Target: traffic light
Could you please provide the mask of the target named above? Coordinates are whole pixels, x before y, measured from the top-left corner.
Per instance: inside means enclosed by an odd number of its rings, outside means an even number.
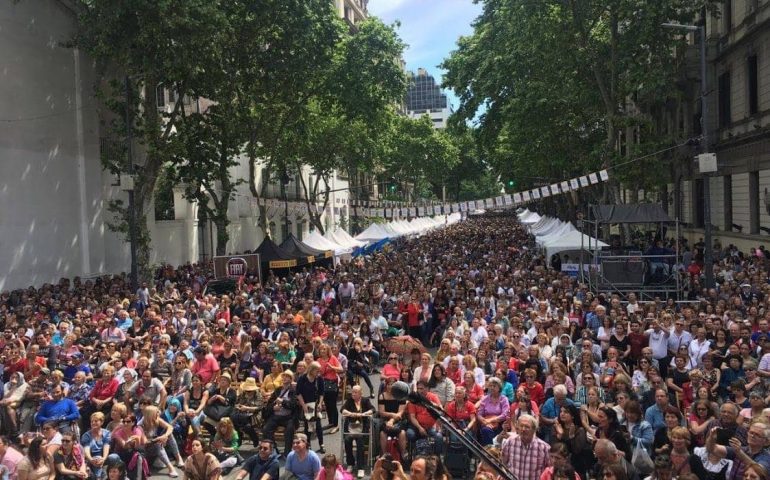
[[[511,188],[515,187],[515,181],[513,179],[509,179],[507,183],[508,187]]]
[[[397,187],[396,186],[395,184],[391,184],[389,188],[389,189],[391,192],[395,192]]]

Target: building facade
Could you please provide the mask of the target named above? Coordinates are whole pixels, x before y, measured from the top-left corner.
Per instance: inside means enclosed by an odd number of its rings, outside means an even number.
[[[669,212],[683,222],[685,235],[695,242],[703,237],[704,215],[704,182],[708,181],[710,188],[711,222],[714,227],[714,237],[724,246],[732,243],[745,250],[770,241],[770,0],[724,0],[721,5],[721,13],[705,16],[708,45],[708,106],[707,125],[709,136],[709,151],[717,153],[718,172],[708,177],[698,174],[695,163],[686,158],[672,169],[672,181],[667,187],[667,205]],[[699,43],[698,35],[690,34],[693,54],[685,75],[690,84],[688,101],[679,106],[678,120],[673,117],[669,122],[682,128],[685,134],[699,134],[701,110],[698,94],[700,90],[697,50]]]
[[[107,228],[113,216],[107,209],[110,199],[127,199],[127,193],[116,185],[116,177],[102,169],[101,157],[106,147],[100,125],[100,106],[94,91],[97,80],[92,61],[82,52],[62,46],[76,31],[76,13],[67,0],[40,0],[33,2],[0,2],[0,58],[4,58],[0,97],[3,101],[3,112],[0,116],[0,232],[4,249],[0,257],[0,291],[57,281],[62,277],[84,277],[128,271],[130,263],[130,251],[124,237]],[[239,186],[229,211],[230,218],[228,252],[239,252],[256,248],[268,234],[279,243],[291,232],[301,238],[308,233],[311,226],[298,207],[305,193],[293,177],[285,187],[262,168],[256,174],[263,198],[271,200],[269,205],[260,206],[253,199],[246,184]],[[198,206],[184,199],[182,189],[172,186],[160,194],[163,204],[149,208],[148,226],[152,241],[151,262],[177,265],[209,258],[215,249],[216,227],[201,215]],[[349,225],[347,179],[335,173],[330,180],[331,195],[321,220],[328,229]],[[341,16],[355,23],[366,17],[366,1],[361,0],[334,1]],[[248,178],[248,164],[243,162],[231,170],[232,178]],[[284,228],[284,187],[291,205],[288,232]],[[306,181],[312,181],[313,173],[306,169],[302,173]],[[261,227],[266,222],[269,233]],[[167,100],[172,92],[164,91]]]
[[[451,113],[446,94],[444,94],[432,75],[430,75],[424,68],[419,68],[417,74],[409,73],[409,86],[407,92],[405,105],[407,115],[411,118],[418,118],[424,115],[428,115],[431,119],[435,128],[446,128],[448,119]]]

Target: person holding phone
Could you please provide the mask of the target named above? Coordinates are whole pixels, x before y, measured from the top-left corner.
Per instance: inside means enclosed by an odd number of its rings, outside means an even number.
[[[765,472],[770,471],[770,452],[765,446],[770,439],[770,425],[763,422],[753,422],[748,431],[747,445],[743,445],[738,437],[734,436],[727,441],[727,445],[719,443],[725,440],[719,437],[720,429],[716,427],[711,429],[706,439],[706,450],[712,455],[720,459],[724,458],[735,461],[728,476],[728,480],[741,480],[745,471],[750,467],[758,465],[764,468]]]

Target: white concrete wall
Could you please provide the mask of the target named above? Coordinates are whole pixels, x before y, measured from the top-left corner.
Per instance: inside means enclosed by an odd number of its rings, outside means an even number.
[[[112,233],[104,222],[112,220],[106,206],[111,199],[127,200],[127,194],[112,186],[114,176],[103,171],[100,159],[98,105],[94,95],[96,80],[91,61],[81,52],[61,47],[74,34],[75,16],[62,1],[55,0],[36,0],[19,2],[0,2],[0,102],[2,106],[0,136],[0,238],[4,247],[0,256],[0,291],[57,281],[61,278],[127,271],[130,263],[129,247],[123,236]],[[151,261],[178,264],[199,260],[197,207],[182,199],[179,190],[175,194],[175,220],[155,222],[152,205],[148,210],[148,226],[152,239]],[[247,183],[240,186],[230,209],[230,240],[227,250],[232,252],[256,248],[265,236],[258,226],[258,208],[251,203]],[[234,178],[247,178],[248,166],[244,162],[232,170]],[[329,205],[338,208],[337,199],[349,199],[348,191],[333,192]],[[330,188],[346,188],[348,182],[335,177]],[[340,221],[333,212],[324,221],[333,227]],[[283,209],[272,218],[280,227]]]
[[[57,0],[38,0],[30,2],[0,2],[0,102],[2,106],[0,135],[0,234],[4,248],[0,258],[0,290],[54,281],[63,276],[87,275],[103,271],[107,267],[104,257],[104,239],[108,234],[103,227],[103,213],[101,171],[98,146],[99,132],[93,88],[93,73],[90,61],[80,52],[61,47],[59,43],[69,40],[74,32],[74,15]]]

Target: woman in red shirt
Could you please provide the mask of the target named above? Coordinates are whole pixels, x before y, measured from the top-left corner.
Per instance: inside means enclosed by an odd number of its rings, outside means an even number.
[[[527,368],[524,373],[525,378],[525,382],[523,386],[527,389],[531,400],[539,406],[542,405],[545,400],[545,395],[543,386],[537,380],[537,374],[535,370],[531,368]]]
[[[484,395],[484,391],[482,387],[475,382],[475,377],[471,371],[466,371],[464,375],[464,381],[462,385],[466,393],[468,400],[475,405],[478,405],[479,402]],[[455,392],[457,393],[457,388]]]
[[[416,296],[412,296],[410,301],[406,308],[407,321],[406,325],[410,336],[416,339],[422,339],[422,331],[420,323],[419,315],[422,310],[421,306],[418,302]]]
[[[454,400],[448,403],[446,409],[447,415],[454,421],[456,425],[466,430],[466,432],[473,432],[475,427],[476,415],[476,407],[468,398],[464,387],[460,386],[455,389]]]
[[[103,370],[101,379],[96,382],[89,395],[88,401],[81,412],[81,431],[86,431],[89,427],[91,414],[99,410],[106,415],[109,415],[113,400],[118,390],[119,382],[115,375],[115,371],[113,365],[106,365]]]
[[[339,393],[339,389],[338,385],[339,379],[338,375],[345,373],[341,365],[339,359],[331,354],[331,350],[329,345],[324,343],[318,348],[319,356],[317,360],[321,367],[320,374],[324,384],[323,402],[326,408],[327,416],[330,424],[325,428],[329,429],[329,433],[333,434],[339,431],[338,423],[339,413],[337,409],[337,401]]]

